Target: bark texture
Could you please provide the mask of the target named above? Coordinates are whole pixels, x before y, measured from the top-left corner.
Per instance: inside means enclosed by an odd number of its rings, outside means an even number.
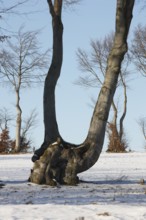
[[[57,139],[60,135],[59,132],[56,118],[55,99],[55,89],[57,82],[58,79],[60,75],[62,63],[63,55],[63,25],[61,20],[62,2],[62,1],[57,0],[54,1],[54,5],[53,6],[52,1],[48,0],[49,10],[50,8],[50,13],[52,17],[53,40],[53,48],[52,61],[47,75],[45,80],[44,93],[44,117],[45,133],[44,144],[47,145],[57,140]]]
[[[21,132],[22,116],[22,111],[20,105],[20,89],[19,89],[17,90],[16,91],[16,108],[17,112],[16,125],[16,140],[15,147],[14,151],[17,152],[21,151],[20,150],[20,142]]]
[[[46,130],[45,131],[45,140],[49,143],[50,139],[53,143],[48,145],[48,147],[39,160],[35,162],[29,180],[34,183],[43,184],[56,185],[57,183],[70,185],[78,184],[78,179],[77,174],[86,170],[93,166],[98,159],[102,150],[105,133],[105,130],[110,108],[116,88],[117,83],[122,61],[127,50],[127,38],[132,17],[132,12],[134,4],[134,0],[117,0],[116,21],[116,29],[113,47],[108,58],[106,73],[104,82],[99,94],[90,125],[90,126],[86,140],[79,146],[72,145],[64,142],[60,136],[57,125],[55,113],[55,100],[54,91],[56,83],[60,73],[62,62],[62,42],[58,41],[62,39],[62,33],[63,29],[61,23],[61,18],[60,13],[57,14],[58,10],[56,10],[55,16],[54,18],[55,6],[58,4],[57,8],[62,5],[62,1],[56,0],[53,8],[52,2],[48,0],[51,11],[52,17],[57,23],[53,22],[54,43],[53,50],[54,53],[51,66],[46,79],[44,96],[47,101],[44,106],[44,117]],[[55,48],[59,52],[55,53]]]

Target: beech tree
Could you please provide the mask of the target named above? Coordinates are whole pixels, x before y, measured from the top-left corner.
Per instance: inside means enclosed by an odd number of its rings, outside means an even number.
[[[61,16],[63,1],[61,0],[51,0],[47,0],[52,18],[53,40],[53,50],[52,61],[47,75],[45,80],[44,91],[44,118],[45,132],[44,143],[42,147],[44,150],[44,154],[35,161],[29,180],[34,183],[54,185],[58,183],[70,185],[77,184],[79,180],[78,179],[77,174],[87,170],[88,169],[93,166],[98,159],[102,150],[104,140],[106,125],[111,105],[116,88],[121,67],[121,64],[128,49],[127,44],[127,40],[132,17],[132,13],[135,0],[117,0],[116,17],[116,27],[113,46],[108,57],[106,72],[104,82],[101,88],[95,107],[87,136],[84,142],[77,146],[64,141],[59,132],[56,118],[55,107],[55,90],[56,84],[61,72],[63,53],[63,26]]]
[[[20,149],[21,126],[22,122],[22,110],[20,100],[21,90],[31,87],[35,84],[40,83],[44,78],[46,74],[46,69],[49,59],[48,55],[49,49],[42,53],[40,50],[39,43],[37,39],[37,32],[30,31],[24,32],[22,26],[17,35],[14,36],[12,40],[7,39],[5,44],[5,48],[0,53],[0,77],[1,83],[8,84],[10,85],[16,96],[16,109],[17,113],[16,122],[16,142],[14,151],[19,153]]]
[[[4,107],[5,108],[0,109],[0,129],[3,130],[7,130],[9,127],[10,122],[12,121],[13,117],[9,110]]]
[[[103,84],[106,72],[106,67],[108,56],[112,47],[113,43],[113,33],[111,33],[102,40],[92,40],[90,44],[91,50],[90,52],[86,52],[86,51],[82,49],[78,49],[77,54],[78,61],[79,65],[79,69],[81,70],[82,74],[79,78],[75,83],[76,84],[81,86],[85,88],[100,88]],[[126,116],[127,108],[127,78],[129,74],[127,68],[130,60],[128,55],[126,55],[120,71],[119,77],[117,85],[117,88],[122,87],[123,93],[123,105],[122,103],[123,109],[120,117],[119,115],[120,115],[118,106],[118,102],[116,102],[113,98],[112,105],[113,115],[111,120],[109,122],[108,120],[107,132],[109,141],[108,146],[108,151],[111,152],[124,152],[127,146],[127,142],[125,141],[124,126],[124,120]],[[118,116],[119,116],[119,120],[118,121]]]

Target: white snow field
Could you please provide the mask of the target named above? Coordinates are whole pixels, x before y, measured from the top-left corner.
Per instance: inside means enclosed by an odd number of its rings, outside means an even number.
[[[79,176],[82,181],[78,186],[70,186],[52,187],[44,185],[38,185],[30,183],[27,180],[31,169],[33,165],[31,161],[31,154],[15,155],[0,155],[0,220],[19,220],[23,219],[32,220],[146,220],[146,152],[135,152],[120,154],[107,153],[103,152],[95,165],[87,171],[79,175]]]

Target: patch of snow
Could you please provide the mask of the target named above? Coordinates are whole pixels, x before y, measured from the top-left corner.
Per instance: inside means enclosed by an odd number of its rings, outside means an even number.
[[[103,152],[95,165],[91,169],[79,175],[81,182],[78,186],[61,186],[61,188],[54,187],[43,185],[38,185],[30,183],[27,180],[31,169],[33,165],[31,161],[31,154],[15,155],[0,155],[0,220],[21,220],[25,219],[30,220],[98,220],[146,220],[146,152],[137,152],[117,154],[107,153]]]

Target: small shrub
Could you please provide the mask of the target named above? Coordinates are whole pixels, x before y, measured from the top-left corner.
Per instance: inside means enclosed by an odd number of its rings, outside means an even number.
[[[127,142],[125,138],[124,139],[124,134],[122,138],[120,138],[119,132],[118,132],[116,127],[113,123],[109,123],[107,128],[108,138],[109,140],[107,152],[126,152],[127,144]]]
[[[0,134],[0,153],[2,154],[14,152],[15,146],[15,140],[11,140],[11,139],[9,135],[9,130],[6,128],[5,130],[4,128]],[[31,141],[26,139],[25,137],[21,137],[20,142],[20,152],[26,153],[31,147]]]
[[[4,128],[0,134],[0,153],[9,153],[11,150],[12,144],[12,140],[10,138],[9,134],[9,130],[6,128],[5,130]]]

